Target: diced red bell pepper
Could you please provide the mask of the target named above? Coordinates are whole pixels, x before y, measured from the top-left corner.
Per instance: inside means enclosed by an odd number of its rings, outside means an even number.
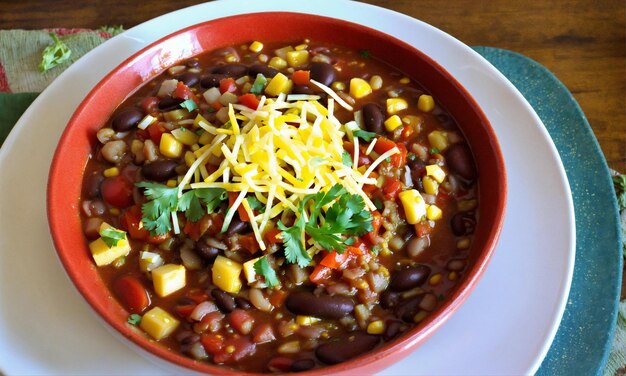
[[[281,307],[286,299],[288,294],[287,291],[274,289],[270,294],[268,299],[273,306],[277,307]]]
[[[280,235],[283,232],[279,229],[277,228],[273,228],[268,230],[267,230],[263,236],[265,242],[269,245],[271,245],[284,242]]]
[[[186,320],[191,321],[189,317],[197,305],[195,304],[187,304],[183,305],[178,305],[174,308],[174,312],[180,317]]]
[[[227,92],[235,92],[237,88],[237,86],[234,79],[229,77],[230,78],[225,78],[221,80],[220,79],[219,88],[220,92],[223,94]]]
[[[149,244],[158,245],[164,242],[169,239],[170,239],[171,235],[170,232],[168,232],[164,234],[156,234],[154,235],[150,234],[147,238],[146,240]]]
[[[160,142],[162,136],[166,131],[165,127],[159,122],[155,122],[148,126],[146,129],[148,132],[150,138],[157,146],[161,143]]]
[[[332,269],[323,265],[319,264],[318,264],[310,275],[309,278],[313,283],[318,284],[322,284],[327,281],[331,277],[332,273]]]
[[[116,295],[121,301],[124,306],[132,313],[142,313],[150,304],[150,297],[148,292],[138,278],[132,275],[126,275],[119,278],[114,282],[113,289]]]
[[[372,222],[373,230],[368,233],[365,235],[365,239],[369,241],[372,244],[376,244],[380,242],[379,234],[380,228],[382,224],[382,216],[377,210],[371,213],[373,217]]]
[[[250,219],[246,211],[243,206],[243,205],[240,204],[237,210],[238,213],[241,220],[241,221],[245,222],[249,222],[251,220]],[[229,208],[232,207],[234,203],[239,195],[239,193],[237,192],[228,192],[229,204]]]
[[[260,103],[259,99],[253,94],[252,93],[248,93],[238,97],[238,102],[252,109],[256,110],[258,107]]]
[[[300,70],[298,70],[293,73],[291,78],[294,84],[297,85],[308,85],[310,82],[310,71]]]
[[[427,221],[423,221],[414,225],[415,231],[418,237],[422,237],[427,235],[431,233],[433,229]]]
[[[158,113],[158,108],[159,98],[155,97],[145,97],[140,101],[139,105],[144,111],[145,112],[149,114],[154,114]]]
[[[413,127],[409,125],[405,125],[402,130],[400,137],[401,142],[402,141],[406,141],[410,139],[414,132],[414,128]]]
[[[222,350],[215,354],[213,361],[218,364],[235,362],[240,360],[249,355],[253,354],[256,349],[256,345],[246,336],[242,336],[235,338],[229,338],[224,341]],[[234,352],[229,352],[224,349],[229,349],[234,348]]]
[[[381,155],[397,146],[395,142],[384,137],[378,137],[378,139],[375,145],[374,146],[374,150],[376,153],[381,154]]]
[[[398,179],[391,177],[386,177],[382,189],[386,199],[391,200],[395,200],[402,189],[402,184]]]
[[[179,81],[176,88],[172,94],[172,98],[176,98],[186,100],[191,99],[195,101],[193,102],[199,103],[199,100],[192,90],[186,85],[182,82]]]
[[[254,254],[260,250],[260,246],[256,239],[256,238],[253,233],[249,233],[251,234],[242,235],[237,238],[239,243],[242,248],[247,250],[250,254]]]
[[[406,160],[408,152],[407,148],[406,147],[403,143],[398,143],[397,146],[400,152],[391,156],[391,163],[394,167],[399,168],[403,168],[406,164]]]
[[[142,241],[146,239],[150,234],[148,230],[144,228],[141,221],[143,216],[140,205],[135,205],[128,209],[124,214],[121,221],[125,227],[129,234],[132,239]]]
[[[213,355],[217,354],[223,349],[224,345],[224,338],[222,335],[210,333],[205,333],[207,334],[202,334],[200,341],[207,352]]]
[[[248,311],[241,309],[236,309],[228,314],[228,319],[232,327],[240,333],[244,335],[248,334],[252,331],[255,319]]]
[[[124,208],[133,205],[133,187],[130,181],[124,175],[117,175],[117,176],[105,178],[101,185],[101,190],[103,198],[109,204],[119,208]]]
[[[270,342],[275,340],[276,338],[274,331],[270,323],[263,323],[254,330],[252,337],[252,341],[258,344]]]
[[[366,154],[365,155],[366,148],[361,147],[359,151],[359,154],[358,167],[366,165],[370,165],[373,161],[371,157]],[[348,152],[352,160],[354,160],[354,144],[351,142],[345,141],[343,144],[343,148]]]
[[[347,250],[340,254],[335,251],[329,253],[321,260],[319,264],[327,267],[333,269],[338,269],[348,261],[351,255]]]

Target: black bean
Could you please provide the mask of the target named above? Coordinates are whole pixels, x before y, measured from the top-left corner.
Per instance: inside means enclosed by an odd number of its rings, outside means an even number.
[[[228,76],[221,74],[208,74],[201,79],[200,83],[201,87],[206,89],[214,87],[219,87],[220,81]]]
[[[422,300],[423,295],[419,295],[408,299],[400,303],[397,307],[395,311],[397,317],[407,322],[414,322],[414,318],[416,314],[421,310],[419,306]]]
[[[220,250],[207,244],[202,238],[195,244],[194,249],[197,254],[205,260],[210,262],[214,260],[219,254]]]
[[[469,148],[467,144],[455,144],[445,149],[445,154],[446,162],[451,171],[468,180],[472,180],[476,178],[476,170],[472,156],[471,150]]]
[[[249,224],[250,223],[241,221],[239,217],[238,216],[234,216],[229,226],[227,231],[227,235],[238,234],[244,233],[245,232],[249,232],[250,228]]]
[[[399,321],[394,321],[396,320],[389,322],[388,322],[386,326],[385,332],[383,334],[383,338],[385,341],[389,341],[397,336],[400,332],[401,326],[402,328],[402,323]]]
[[[385,134],[384,123],[384,116],[381,109],[377,104],[373,103],[368,103],[362,107],[363,122],[367,130],[379,134]]]
[[[259,73],[266,77],[266,78],[270,78],[273,77],[279,73],[280,72],[276,69],[263,64],[257,63],[249,66],[248,71],[248,75],[255,79],[256,77]]]
[[[453,233],[457,236],[462,236],[470,234],[474,232],[476,222],[474,216],[470,213],[464,212],[466,213],[461,212],[456,214],[451,218],[450,223],[451,228]]]
[[[398,293],[387,290],[385,290],[380,296],[380,302],[381,306],[385,309],[390,309],[394,307],[398,304],[400,300],[400,296]]]
[[[169,160],[160,160],[144,165],[141,170],[144,177],[150,180],[163,181],[168,179],[176,175],[175,169],[178,165],[177,161]]]
[[[199,66],[199,61],[195,59],[190,59],[185,62],[185,65],[190,68],[194,68]]]
[[[422,177],[425,171],[425,164],[420,158],[415,158],[415,159],[407,161],[407,166],[409,167],[411,178],[415,188],[421,191],[423,191]]]
[[[130,130],[137,125],[140,120],[144,117],[144,113],[140,110],[135,108],[127,108],[116,114],[113,118],[112,123],[112,127],[115,131],[120,132],[124,132]]]
[[[236,303],[238,308],[240,308],[246,310],[250,309],[252,306],[250,302],[246,299],[242,297],[236,297],[235,300]]]
[[[293,372],[301,372],[309,370],[315,367],[315,362],[313,359],[307,358],[303,358],[305,359],[300,359],[296,360],[291,364],[290,371]]]
[[[335,364],[343,362],[363,354],[371,350],[377,345],[380,340],[380,336],[371,335],[361,331],[356,331],[343,336],[336,341],[325,343],[317,347],[315,353],[319,360],[327,364]]]
[[[350,298],[343,296],[336,296],[324,295],[316,296],[311,293],[305,292],[294,292],[289,295],[285,302],[286,306],[292,313],[296,314],[312,316],[321,318],[338,319],[350,314],[354,309],[354,302]]]
[[[102,183],[105,178],[100,172],[89,175],[85,180],[84,188],[87,198],[94,199],[101,197],[101,192],[100,187]]]
[[[400,270],[393,274],[389,286],[390,290],[395,291],[405,291],[419,286],[424,283],[430,274],[431,270],[428,266],[419,264],[421,265]]]
[[[216,288],[211,291],[211,294],[216,304],[220,310],[226,313],[229,313],[236,309],[236,303],[234,297],[229,294],[221,290]]]
[[[179,98],[165,97],[160,100],[158,106],[159,110],[164,111],[170,111],[179,108],[181,108],[180,105],[183,101],[183,100]]]
[[[222,74],[236,79],[247,75],[248,71],[248,66],[241,64],[234,63],[230,64],[227,64],[219,66],[213,69],[212,73],[217,74]]]
[[[199,82],[200,78],[198,74],[197,73],[189,72],[185,72],[176,77],[177,80],[182,82],[189,87],[191,87],[195,85]]]
[[[308,86],[302,85],[294,85],[292,88],[291,93],[296,94],[300,94],[313,95],[314,93],[314,91],[310,88]]]
[[[327,63],[315,62],[310,65],[310,77],[314,80],[323,84],[329,87],[335,80],[336,76],[336,72],[333,66]]]

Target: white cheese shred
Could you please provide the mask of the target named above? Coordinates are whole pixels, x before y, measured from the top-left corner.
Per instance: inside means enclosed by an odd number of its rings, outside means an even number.
[[[325,85],[312,79],[309,81],[329,95],[343,107],[347,110],[351,112],[353,111],[353,107],[351,106],[335,93],[332,89]]]

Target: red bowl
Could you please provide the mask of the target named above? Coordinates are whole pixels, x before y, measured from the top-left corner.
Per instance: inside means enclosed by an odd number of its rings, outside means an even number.
[[[414,79],[427,89],[458,122],[473,152],[479,176],[490,177],[479,181],[480,220],[475,232],[466,275],[442,306],[414,328],[397,339],[355,359],[336,365],[310,371],[309,375],[348,373],[353,374],[370,374],[394,363],[414,350],[439,328],[466,299],[483,273],[494,251],[503,223],[506,198],[506,177],[503,159],[494,133],[487,119],[472,97],[448,72],[427,56],[404,42],[378,31],[353,23],[325,17],[293,13],[275,12],[239,15],[206,22],[189,27],[165,37],[134,54],[111,72],[95,86],[79,106],[63,133],[55,153],[49,173],[47,196],[47,211],[52,236],[59,258],[76,287],[91,306],[109,325],[137,346],[162,359],[191,370],[214,374],[242,374],[227,368],[198,362],[170,351],[151,340],[127,323],[128,312],[120,305],[105,286],[88,251],[79,213],[79,202],[84,169],[96,140],[95,133],[108,119],[119,104],[145,82],[177,62],[216,48],[258,40],[269,42],[301,40],[309,37],[317,42],[337,44],[356,49],[366,49]]]

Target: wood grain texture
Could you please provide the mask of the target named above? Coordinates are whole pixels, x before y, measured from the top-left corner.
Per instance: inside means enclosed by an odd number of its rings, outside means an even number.
[[[550,69],[571,91],[583,109],[607,159],[610,167],[626,173],[626,3],[622,0],[591,1],[587,0],[556,1],[502,0],[483,1],[455,0],[443,2],[435,0],[365,0],[368,3],[397,11],[422,20],[447,32],[469,45],[482,45],[514,50],[532,58]],[[203,2],[191,0],[154,0],[147,2],[112,0],[105,2],[97,0],[58,0],[54,1],[40,0],[6,1],[0,2],[0,29],[18,28],[35,29],[54,27],[83,28],[97,28],[103,25],[121,25],[128,28],[165,13]]]

